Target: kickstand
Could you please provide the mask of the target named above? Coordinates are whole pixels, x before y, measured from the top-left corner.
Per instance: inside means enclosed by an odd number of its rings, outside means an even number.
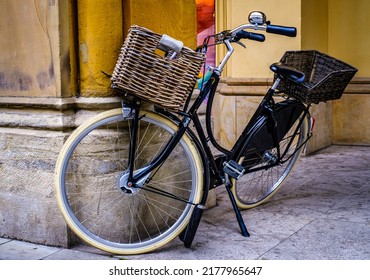
[[[239,209],[236,203],[235,198],[231,190],[231,186],[232,187],[229,179],[227,175],[226,177],[227,177],[225,185],[226,188],[230,198],[234,211],[235,212],[238,223],[241,230],[242,235],[246,237],[249,237],[250,235],[247,229],[243,220],[243,218]]]

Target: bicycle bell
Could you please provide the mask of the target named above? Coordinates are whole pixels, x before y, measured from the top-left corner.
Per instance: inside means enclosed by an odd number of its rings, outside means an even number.
[[[262,25],[266,23],[266,15],[262,12],[258,11],[254,11],[250,13],[248,17],[251,24],[258,25]]]

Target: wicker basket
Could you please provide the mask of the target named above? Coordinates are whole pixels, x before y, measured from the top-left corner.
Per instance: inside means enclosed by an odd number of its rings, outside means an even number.
[[[340,98],[348,84],[357,71],[357,69],[345,63],[327,55],[316,51],[287,51],[280,60],[283,64],[291,66],[303,72],[306,77],[303,83],[299,84],[287,79],[283,79],[279,85],[278,90],[282,91],[291,96],[306,103],[317,103]]]
[[[126,39],[123,45],[111,79],[112,85],[148,101],[155,104],[171,110],[181,110],[185,103],[194,86],[201,67],[205,59],[205,55],[193,51],[184,46],[176,58],[171,59],[169,54],[162,57],[156,53],[157,48],[162,36],[142,27],[136,26],[132,26]]]

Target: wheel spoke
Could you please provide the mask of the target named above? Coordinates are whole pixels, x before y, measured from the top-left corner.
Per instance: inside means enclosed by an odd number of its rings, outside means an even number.
[[[275,148],[259,153],[246,154],[240,161],[241,163],[245,162],[248,166],[247,174],[243,175],[239,180],[235,181],[233,190],[239,207],[242,208],[249,208],[254,207],[264,202],[272,196],[281,186],[293,168],[303,148],[303,144],[305,143],[307,134],[308,126],[307,118],[302,115],[305,118],[301,125],[300,129],[296,131],[297,126],[300,122],[301,118],[298,118],[295,124],[290,129],[286,135],[282,138],[279,144],[281,154],[285,158],[280,159],[278,164],[269,165],[268,161],[273,157],[277,158],[277,149]],[[247,146],[246,150],[253,150],[253,138],[250,142],[251,147]],[[259,128],[259,131],[263,131],[263,126]],[[268,154],[267,158],[263,157],[267,152]]]
[[[127,174],[130,139],[132,129],[131,118],[124,118],[120,109],[103,113],[77,129],[66,143],[61,152],[56,169],[58,179],[57,192],[63,214],[67,222],[78,236],[92,245],[110,252],[126,254],[149,251],[163,245],[178,235],[189,220],[193,209],[192,205],[198,203],[201,197],[202,179],[202,162],[189,137],[185,135],[166,160],[156,170],[151,173],[151,177],[141,186],[136,189],[127,187]],[[148,112],[143,112],[139,120],[137,144],[135,154],[135,169],[141,169],[156,157],[162,151],[177,129],[173,123],[161,116]]]

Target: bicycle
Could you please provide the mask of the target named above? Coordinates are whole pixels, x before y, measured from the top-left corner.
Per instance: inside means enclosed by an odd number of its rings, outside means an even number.
[[[133,26],[126,40],[112,77],[112,86],[125,95],[122,107],[104,112],[78,127],[70,136],[62,148],[57,161],[55,175],[56,195],[59,207],[68,225],[77,236],[89,244],[102,250],[117,254],[137,254],[152,251],[178,237],[190,248],[201,219],[209,190],[222,185],[226,187],[243,236],[250,236],[239,209],[255,207],[275,194],[290,173],[311,136],[312,120],[309,110],[311,104],[338,98],[356,71],[353,67],[315,51],[287,52],[281,62],[272,64],[271,69],[275,74],[274,82],[232,149],[223,148],[215,139],[211,126],[211,109],[222,70],[234,51],[232,43],[240,43],[241,38],[264,42],[264,34],[245,31],[249,29],[292,37],[296,36],[296,28],[272,25],[263,12],[252,12],[249,17],[249,23],[208,37],[196,51],[183,47],[182,43],[167,36],[162,36],[144,28]],[[207,49],[211,44],[224,44],[228,51],[218,66],[213,68],[208,82],[203,77],[199,94],[191,104],[192,92]],[[293,63],[302,64],[303,60],[324,60],[320,66],[330,60],[336,66],[329,69],[331,79],[329,85],[317,69],[313,66],[294,69]],[[202,127],[197,111],[207,97],[206,128]],[[148,101],[155,106],[149,109],[143,108],[143,101]],[[165,54],[162,58],[153,53],[159,49]],[[214,155],[210,144],[222,154]],[[316,92],[317,86],[322,84],[326,84]],[[319,76],[319,80],[315,81],[314,75]],[[275,98],[282,98],[278,103]]]

